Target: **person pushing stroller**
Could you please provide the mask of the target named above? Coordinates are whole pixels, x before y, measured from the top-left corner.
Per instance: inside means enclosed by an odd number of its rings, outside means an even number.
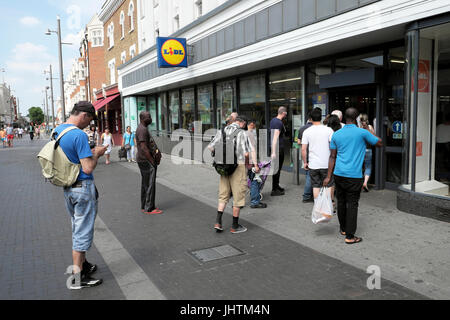
[[[256,128],[256,124],[254,120],[249,120],[247,123],[247,134],[251,152],[250,155],[251,163],[247,165],[248,171],[248,185],[250,189],[251,203],[251,208],[266,208],[267,204],[261,202],[262,199],[261,192],[269,170],[270,170],[270,162],[258,163],[258,170],[252,165],[257,162],[257,143]]]

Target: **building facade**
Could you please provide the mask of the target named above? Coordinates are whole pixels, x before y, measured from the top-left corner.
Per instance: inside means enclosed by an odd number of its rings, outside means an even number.
[[[137,8],[134,0],[107,0],[103,5],[98,17],[103,24],[105,55],[104,62],[106,73],[106,85],[94,94],[99,98],[96,103],[95,107],[99,114],[101,131],[108,127],[113,135],[114,140],[117,145],[121,143],[123,129],[122,122],[122,110],[121,97],[118,88],[118,75],[117,68],[135,57],[138,53]]]
[[[191,135],[196,121],[201,121],[202,131],[223,126],[224,118],[234,110],[256,120],[258,129],[266,129],[280,106],[288,107],[286,127],[288,140],[284,168],[288,171],[298,166],[297,130],[305,123],[308,112],[315,107],[320,107],[325,115],[337,109],[344,111],[349,107],[355,107],[362,113],[366,113],[386,145],[374,151],[374,172],[370,181],[379,189],[387,188],[399,190],[398,207],[411,212],[411,199],[432,199],[425,203],[427,215],[450,217],[448,162],[443,167],[438,159],[448,157],[448,145],[442,137],[449,124],[442,122],[450,112],[447,101],[450,92],[446,83],[448,69],[446,51],[449,39],[450,1],[388,0],[281,0],[253,0],[245,1],[229,0],[176,31],[167,27],[168,33],[159,35],[187,38],[189,68],[158,69],[156,48],[147,37],[153,41],[154,34],[144,33],[148,48],[119,68],[119,88],[123,97],[125,113],[136,114],[147,109],[155,120],[151,128],[164,152],[170,153],[179,142],[172,140],[172,133],[178,129],[184,129]],[[146,28],[155,29],[150,16]],[[202,136],[203,144],[207,144],[210,137]],[[420,67],[414,68],[417,55]],[[133,123],[129,117],[125,117],[125,123]],[[168,18],[177,10],[172,8]],[[166,7],[172,1],[164,1]],[[158,16],[167,17],[161,11]]]

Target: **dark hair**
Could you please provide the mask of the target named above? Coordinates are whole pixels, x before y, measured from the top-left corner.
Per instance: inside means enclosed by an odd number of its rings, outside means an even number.
[[[253,123],[256,124],[256,120],[252,119],[249,119],[247,122],[248,125]]]
[[[317,122],[317,121],[321,121],[322,117],[322,110],[319,108],[314,108],[311,112],[311,117],[312,121]]]
[[[326,125],[327,125],[329,120],[331,116],[332,115],[328,114],[323,121],[323,124]]]
[[[334,132],[339,131],[337,130],[341,129],[341,123],[339,117],[336,115],[330,115],[330,118],[329,116],[327,126],[333,129]]]

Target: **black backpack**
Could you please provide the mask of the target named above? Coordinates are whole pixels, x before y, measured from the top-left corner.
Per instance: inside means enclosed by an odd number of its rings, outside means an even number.
[[[224,176],[231,176],[236,169],[238,165],[237,161],[236,148],[236,138],[241,129],[238,129],[232,133],[228,138],[225,133],[225,129],[222,129],[222,140],[213,153],[214,161],[213,166],[219,175]],[[227,150],[229,153],[232,149],[233,156],[227,155]]]

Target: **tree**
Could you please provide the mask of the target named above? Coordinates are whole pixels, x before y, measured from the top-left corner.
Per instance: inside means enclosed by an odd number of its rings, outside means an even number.
[[[34,107],[30,108],[28,112],[29,112],[28,116],[31,122],[38,124],[40,124],[44,122],[44,114],[41,108],[39,107]]]

